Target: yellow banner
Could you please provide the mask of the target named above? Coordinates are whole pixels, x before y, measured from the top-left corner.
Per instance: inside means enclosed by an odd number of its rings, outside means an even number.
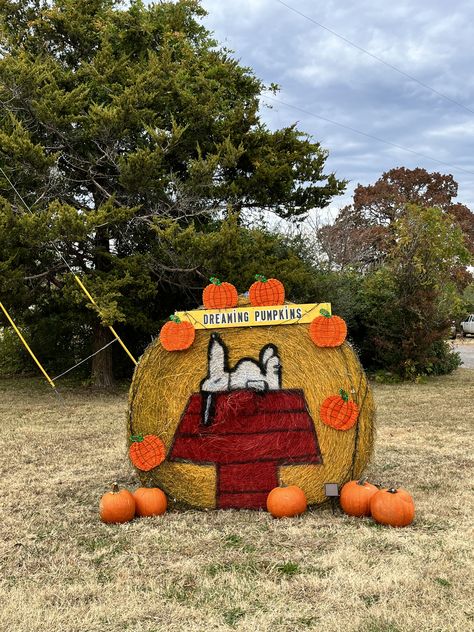
[[[331,303],[322,303],[318,304],[292,304],[272,306],[263,306],[255,307],[249,306],[218,310],[197,310],[175,313],[183,321],[190,321],[196,329],[212,329],[234,327],[265,326],[282,325],[304,323],[309,323],[316,317],[320,315],[320,310],[324,309],[331,313]]]

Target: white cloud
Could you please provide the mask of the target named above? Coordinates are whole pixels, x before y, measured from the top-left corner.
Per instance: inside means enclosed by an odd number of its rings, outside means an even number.
[[[267,84],[273,81],[281,85],[280,100],[402,146],[474,172],[474,115],[394,71],[273,0],[203,0],[202,4],[209,13],[204,23],[221,43],[234,50],[237,58]],[[445,0],[432,0],[428,3],[401,0],[391,3],[382,3],[378,0],[355,0],[349,3],[338,0],[284,0],[291,6],[444,94],[474,110],[473,40],[474,36],[474,2],[463,0],[447,5]],[[348,191],[358,182],[365,184],[375,181],[383,171],[402,165],[411,168],[420,166],[433,171],[452,172],[459,185],[459,200],[474,208],[474,176],[436,163],[336,126],[280,104],[272,103],[272,109],[262,108],[262,117],[273,129],[298,121],[299,128],[312,134],[330,153],[326,171],[336,170],[338,176],[352,181]]]
[[[449,124],[432,129],[427,132],[428,135],[436,138],[453,139],[468,137],[474,138],[474,115],[472,121],[467,121],[461,124]]]

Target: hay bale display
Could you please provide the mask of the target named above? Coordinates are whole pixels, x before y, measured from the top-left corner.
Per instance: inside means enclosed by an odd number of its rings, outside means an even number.
[[[128,430],[131,457],[143,485],[161,487],[173,498],[199,508],[264,508],[269,491],[279,485],[297,485],[305,491],[309,505],[325,501],[324,484],[330,482],[341,484],[360,476],[371,454],[373,442],[373,402],[366,377],[352,347],[341,339],[342,319],[330,317],[330,304],[251,306],[241,297],[238,307],[177,313],[176,323],[193,323],[195,337],[191,346],[175,351],[168,351],[158,338],[147,348],[136,369],[129,396]],[[171,347],[166,336],[165,346]]]

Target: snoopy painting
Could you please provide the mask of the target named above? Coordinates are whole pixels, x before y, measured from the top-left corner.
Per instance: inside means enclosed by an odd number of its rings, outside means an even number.
[[[234,391],[240,389],[248,389],[259,391],[277,390],[281,388],[281,364],[276,347],[270,343],[260,350],[259,362],[249,358],[240,359],[232,370],[228,365],[227,351],[218,334],[213,333],[210,339],[208,353],[208,376],[200,383],[205,402],[203,413],[203,425],[210,425],[214,400],[213,393]]]
[[[282,389],[282,363],[275,344],[265,344],[258,352],[258,359],[243,357],[231,368],[226,345],[216,332],[209,337],[207,374],[200,384],[200,393],[192,394],[177,429],[169,456],[169,461],[216,464],[216,506],[222,508],[264,508],[268,493],[279,483],[278,471],[282,465],[321,464],[322,458],[313,420],[307,407],[303,391],[299,389]]]
[[[276,347],[272,344],[265,345],[261,350],[258,362],[247,358],[239,360],[233,369],[229,369],[226,350],[218,334],[213,333],[210,338],[208,356],[208,374],[201,384],[201,391],[209,393],[249,388],[260,391],[281,389],[281,364]]]

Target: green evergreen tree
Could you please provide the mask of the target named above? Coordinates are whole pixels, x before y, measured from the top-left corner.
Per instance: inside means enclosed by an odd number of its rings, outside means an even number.
[[[185,291],[195,294],[210,272],[222,273],[197,257],[184,267],[171,263],[161,244],[163,221],[175,231],[175,241],[188,228],[211,235],[217,220],[230,211],[235,214],[271,211],[284,218],[301,218],[312,208],[323,208],[346,184],[323,170],[328,153],[294,126],[272,132],[260,121],[258,109],[263,83],[215,42],[200,21],[206,13],[196,0],[182,0],[149,5],[134,0],[127,9],[112,0],[36,0],[24,1],[0,0],[0,164],[6,176],[0,172],[0,297],[33,336],[42,318],[51,324],[43,329],[43,346],[58,352],[58,344],[74,347],[73,338],[90,335],[97,350],[109,340],[105,325],[119,323],[135,354],[169,308],[170,296],[182,299]],[[107,386],[112,380],[112,347],[93,358],[94,383]],[[85,308],[86,302],[61,256],[82,278],[100,304],[100,315]],[[60,325],[63,338],[54,339],[54,328]],[[221,256],[222,269],[231,270]],[[25,210],[22,200],[31,208],[31,215]]]

